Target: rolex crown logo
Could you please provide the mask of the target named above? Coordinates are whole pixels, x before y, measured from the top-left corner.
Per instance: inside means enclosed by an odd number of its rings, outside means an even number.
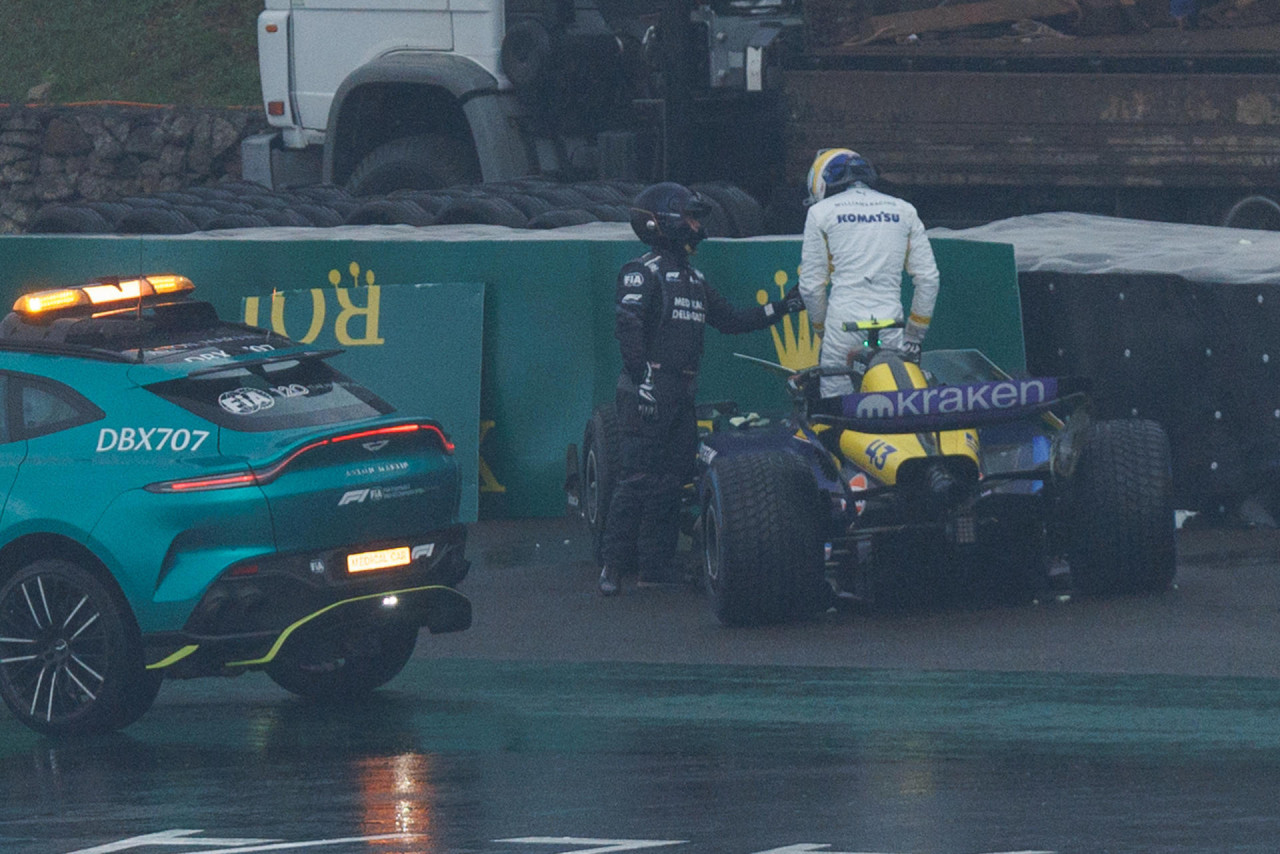
[[[777,356],[778,362],[789,369],[798,371],[815,366],[818,362],[821,338],[814,334],[809,324],[807,311],[802,311],[797,314],[789,315],[770,328]],[[774,282],[778,290],[777,300],[786,294],[789,278],[786,271],[779,270],[774,273]],[[762,305],[770,301],[769,293],[764,288],[756,293],[757,302]]]
[[[352,280],[352,287],[358,287],[362,285],[373,286],[376,280],[374,272],[370,270],[363,271],[363,278],[360,265],[352,260],[348,266],[347,270]],[[328,274],[328,282],[335,287],[343,287],[343,274],[337,269],[331,269]]]

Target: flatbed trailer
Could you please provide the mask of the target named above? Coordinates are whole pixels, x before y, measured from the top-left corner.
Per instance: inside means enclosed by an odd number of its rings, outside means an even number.
[[[1276,195],[1280,174],[1280,25],[1190,31],[1167,27],[1144,32],[1067,38],[1063,36],[959,38],[859,44],[835,31],[816,41],[810,20],[805,54],[794,58],[784,77],[788,173],[802,175],[816,148],[851,145],[874,160],[886,183],[910,198],[937,224],[989,221],[999,217],[1061,209],[1161,220],[1222,224],[1229,214],[1236,224],[1280,226],[1280,212],[1266,204],[1250,205],[1247,200]],[[805,15],[819,14],[810,0]]]

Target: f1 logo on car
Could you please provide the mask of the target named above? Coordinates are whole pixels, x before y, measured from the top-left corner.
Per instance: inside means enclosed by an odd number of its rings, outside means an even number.
[[[382,496],[381,490],[365,488],[345,492],[339,502],[339,506],[343,506],[354,503],[362,503],[367,499],[375,501],[380,500]]]

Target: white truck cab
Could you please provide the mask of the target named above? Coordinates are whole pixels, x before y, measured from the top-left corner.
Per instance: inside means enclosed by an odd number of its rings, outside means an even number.
[[[714,111],[690,108],[696,93],[716,90],[719,97],[766,88],[765,49],[782,28],[759,14],[778,8],[776,0],[752,5],[751,15],[719,15],[709,6],[692,7],[677,0],[266,0],[257,26],[264,109],[273,132],[248,139],[243,145],[244,177],[277,188],[330,182],[363,196],[402,188],[433,189],[460,183],[501,181],[534,174],[571,178],[669,178],[699,123]],[[728,137],[745,138],[739,127]]]

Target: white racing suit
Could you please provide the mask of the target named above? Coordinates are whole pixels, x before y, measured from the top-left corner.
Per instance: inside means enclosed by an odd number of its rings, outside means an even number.
[[[903,320],[902,292],[903,270],[911,275],[914,289],[908,324],[920,338],[930,323],[939,288],[939,273],[925,230],[913,205],[858,183],[809,207],[806,218],[798,286],[813,327],[823,333],[820,366],[845,366],[850,352],[863,346],[864,332],[843,330],[843,324],[869,320]],[[820,388],[822,396],[831,397],[856,391],[849,376],[823,377]],[[884,346],[898,347],[903,339],[903,329],[884,330],[880,340]]]

